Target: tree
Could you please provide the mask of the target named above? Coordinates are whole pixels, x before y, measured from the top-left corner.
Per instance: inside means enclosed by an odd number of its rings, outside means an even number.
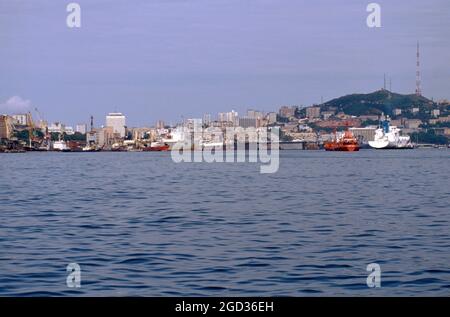
[[[426,132],[412,133],[410,138],[414,141],[418,141],[418,143],[435,144],[437,144],[442,145],[450,143],[447,137],[442,135],[436,135],[434,130],[429,130]]]

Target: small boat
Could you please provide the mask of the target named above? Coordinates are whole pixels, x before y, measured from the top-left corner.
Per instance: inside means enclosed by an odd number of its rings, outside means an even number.
[[[336,134],[336,130],[334,135],[335,135],[333,140],[324,143],[324,147],[326,151],[345,151],[350,152],[359,151],[360,147],[360,146],[357,140],[354,136],[352,132],[347,129],[344,133],[342,137],[338,138],[337,138]]]

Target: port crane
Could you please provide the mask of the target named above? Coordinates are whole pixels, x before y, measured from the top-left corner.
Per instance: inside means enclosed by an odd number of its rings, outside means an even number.
[[[51,137],[47,125],[45,125],[45,131],[43,139],[41,143],[41,147],[44,148],[45,148],[48,150],[50,147]],[[40,122],[44,122],[45,119],[44,118],[41,113],[36,106],[34,109],[38,116]],[[41,130],[42,130],[42,125],[40,126]]]
[[[34,145],[36,145],[36,143],[41,147],[48,147],[50,143],[50,139],[47,127],[43,138],[40,138],[37,134],[36,136],[35,132],[37,129],[36,125],[35,125],[31,111],[30,111],[26,113],[26,129],[28,132],[28,148],[29,150],[33,150],[35,149]],[[41,120],[42,120],[42,116],[37,108],[34,108],[35,111],[40,119]]]
[[[28,112],[26,115],[26,125],[28,129],[29,148],[31,151],[32,147],[32,142],[35,141],[34,132],[34,128],[35,128],[31,113],[32,112]]]

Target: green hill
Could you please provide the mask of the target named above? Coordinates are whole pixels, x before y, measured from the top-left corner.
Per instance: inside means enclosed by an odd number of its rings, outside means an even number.
[[[378,115],[382,113],[392,115],[393,109],[398,108],[403,110],[410,109],[414,107],[419,107],[421,111],[432,109],[435,104],[434,102],[422,96],[418,96],[414,94],[408,95],[404,95],[391,92],[387,90],[380,90],[367,94],[354,94],[348,95],[328,101],[322,107],[324,111],[332,107],[337,108],[338,111],[342,111],[346,114],[358,116],[363,115]]]

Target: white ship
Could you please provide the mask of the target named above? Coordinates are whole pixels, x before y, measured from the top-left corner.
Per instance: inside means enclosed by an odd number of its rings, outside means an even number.
[[[54,141],[53,144],[53,150],[56,151],[61,151],[63,152],[70,151],[70,149],[67,145],[65,141],[64,141],[58,140],[60,141]]]
[[[376,149],[413,149],[413,144],[412,144],[409,136],[401,136],[401,129],[395,126],[390,126],[389,122],[388,120],[384,120],[381,125],[382,126],[375,131],[374,141],[369,141],[369,146]]]

